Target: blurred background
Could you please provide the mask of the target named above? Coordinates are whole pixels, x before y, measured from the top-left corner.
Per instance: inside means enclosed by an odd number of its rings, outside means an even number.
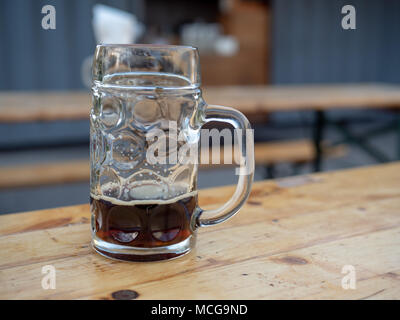
[[[181,0],[119,0],[113,1],[77,0],[1,0],[0,8],[0,214],[76,204],[88,202],[89,190],[87,163],[89,155],[89,122],[86,115],[90,102],[90,66],[96,43],[119,42],[193,45],[199,48],[203,87],[208,103],[229,104],[232,99],[227,92],[236,92],[250,107],[257,94],[256,108],[246,113],[255,128],[256,154],[256,180],[274,178],[374,164],[397,160],[400,156],[399,86],[400,76],[400,0],[355,0],[351,1],[331,0],[218,0],[187,1]],[[236,183],[232,168],[217,167],[200,170],[199,187],[203,188]],[[344,29],[342,8],[350,3],[355,9],[356,29]],[[42,28],[42,19],[49,12],[41,10],[48,4],[56,9],[55,29]],[[315,96],[321,97],[323,112],[315,106]],[[67,115],[79,107],[82,111]],[[213,93],[207,99],[207,88]],[[209,100],[214,96],[218,101]]]

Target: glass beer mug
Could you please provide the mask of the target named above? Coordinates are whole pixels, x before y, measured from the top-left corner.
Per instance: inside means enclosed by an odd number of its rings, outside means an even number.
[[[199,227],[213,225],[224,221],[238,212],[248,197],[252,183],[254,165],[252,136],[244,133],[251,131],[249,123],[243,114],[231,108],[207,105],[201,95],[198,52],[196,48],[184,46],[130,45],[98,45],[95,52],[93,66],[92,104],[90,116],[90,199],[92,218],[92,245],[98,253],[111,258],[134,261],[150,261],[174,258],[189,252],[195,245],[196,231]],[[237,135],[239,164],[238,185],[232,198],[220,208],[213,210],[203,210],[198,205],[197,196],[198,152],[200,143],[200,132],[203,125],[211,121],[227,122],[242,133]],[[181,161],[182,153],[186,155],[185,161]],[[189,152],[179,153],[184,149]]]

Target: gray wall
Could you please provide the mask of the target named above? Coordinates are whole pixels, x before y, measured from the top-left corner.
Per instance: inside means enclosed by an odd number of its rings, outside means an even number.
[[[399,82],[400,60],[400,0],[272,0],[273,11],[272,72],[271,78],[274,83],[378,81]],[[143,21],[145,11],[144,0],[99,1],[95,0],[0,0],[0,90],[21,89],[71,89],[82,88],[80,69],[82,60],[94,51],[95,42],[91,25],[92,7],[97,1],[135,13]],[[46,31],[41,28],[41,7],[46,4],[54,4],[57,11],[57,30]],[[357,12],[357,30],[342,30],[341,25],[341,7],[346,4],[355,5]]]
[[[272,1],[273,8],[272,80],[276,83],[321,82],[352,82],[373,81],[400,82],[400,1],[396,0],[276,0]],[[341,8],[348,3],[356,7],[356,30],[343,30],[341,26]]]
[[[100,1],[94,0],[0,0],[0,90],[6,90],[75,89],[83,87],[80,75],[80,71],[82,60],[94,52],[95,42],[91,24],[92,16],[92,8],[95,3],[102,3],[135,13],[139,18],[143,13],[142,1],[134,0]],[[41,26],[42,17],[41,8],[47,4],[54,5],[56,9],[56,30],[44,30]]]

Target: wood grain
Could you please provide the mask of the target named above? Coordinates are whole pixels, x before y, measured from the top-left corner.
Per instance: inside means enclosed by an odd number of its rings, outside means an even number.
[[[400,89],[399,85],[375,84],[331,84],[329,85],[294,85],[260,86],[237,86],[207,87],[203,89],[203,95],[207,103],[212,104],[230,106],[236,108],[249,116],[253,114],[263,114],[277,111],[322,110],[345,108],[400,108]],[[7,123],[41,121],[71,120],[88,119],[91,103],[90,92],[0,92],[0,123]]]
[[[138,293],[138,299],[307,299],[400,299],[400,287],[400,162],[385,165],[254,183],[250,198],[240,213],[227,222],[217,226],[199,230],[197,247],[188,255],[173,261],[150,263],[127,263],[106,259],[93,252],[90,246],[89,206],[84,205],[0,216],[0,299],[116,299],[118,290],[131,290]],[[200,190],[200,205],[209,208],[222,204],[233,193],[233,186]],[[42,276],[41,267],[52,264],[57,271],[56,290],[42,290],[41,285]],[[341,284],[343,275],[341,271],[344,265],[353,265],[356,270],[356,289],[343,290]]]

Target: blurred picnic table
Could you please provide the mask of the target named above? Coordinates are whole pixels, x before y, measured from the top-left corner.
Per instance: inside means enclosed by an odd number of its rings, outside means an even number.
[[[362,108],[400,108],[400,85],[381,84],[319,84],[317,85],[280,85],[258,86],[237,86],[207,87],[203,88],[203,97],[207,103],[229,106],[233,107],[248,115],[281,111],[297,111],[304,110],[321,111],[333,109]],[[70,120],[87,119],[91,104],[91,97],[89,92],[78,91],[70,92],[63,91],[33,92],[5,91],[0,93],[0,123]]]
[[[323,136],[327,123],[325,111],[329,110],[348,109],[400,109],[400,85],[374,83],[348,84],[313,84],[291,85],[243,86],[203,87],[203,97],[207,103],[234,107],[250,117],[255,115],[258,119],[262,119],[262,115],[273,112],[290,111],[314,111],[315,115],[314,129],[312,138],[315,150],[314,169],[320,172],[323,149]],[[14,92],[0,92],[0,123],[13,123],[47,121],[79,120],[88,119],[91,102],[90,92]],[[391,159],[368,143],[368,138],[373,136],[375,132],[357,136],[344,126],[333,123],[345,139],[341,142],[355,144],[380,162],[386,162]],[[398,156],[400,160],[400,120],[396,119],[395,123],[380,129],[376,133],[386,132],[390,130],[397,129],[399,140]]]

